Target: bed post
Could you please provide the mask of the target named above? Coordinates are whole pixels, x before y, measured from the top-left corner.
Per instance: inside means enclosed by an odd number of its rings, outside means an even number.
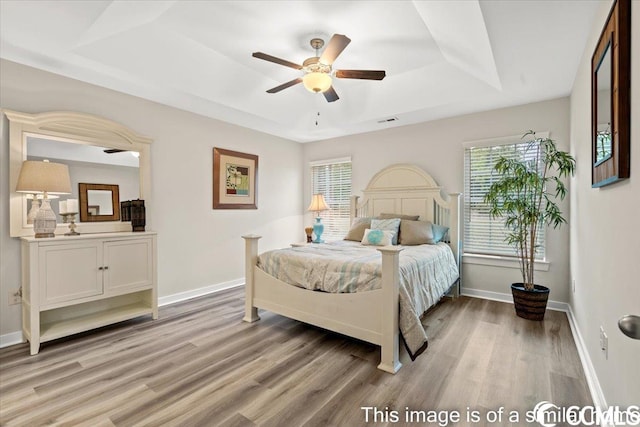
[[[255,284],[254,279],[254,269],[257,263],[258,251],[258,240],[262,237],[255,235],[245,235],[241,237],[245,240],[245,315],[243,319],[246,322],[254,322],[260,319],[258,315],[257,308],[253,306],[254,288]]]
[[[460,295],[461,289],[461,282],[462,270],[461,266],[462,246],[461,236],[462,226],[462,220],[460,206],[460,201],[462,193],[449,193],[450,202],[449,200],[450,206],[450,243],[459,272],[460,280],[458,281],[457,294]]]
[[[350,199],[350,226],[353,222],[353,219],[357,217],[357,207],[359,196],[355,195],[352,195]]]
[[[378,368],[387,372],[395,374],[402,366],[399,360],[399,253],[404,249],[396,247],[388,246],[377,249],[382,253],[382,324],[381,351],[381,361]]]

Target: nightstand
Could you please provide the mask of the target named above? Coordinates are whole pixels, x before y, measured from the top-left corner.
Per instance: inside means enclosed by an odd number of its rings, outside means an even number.
[[[292,247],[303,247],[312,244],[312,243],[301,242],[299,243],[293,243],[289,245]]]

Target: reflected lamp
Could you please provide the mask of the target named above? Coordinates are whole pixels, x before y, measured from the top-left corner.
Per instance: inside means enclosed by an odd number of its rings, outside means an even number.
[[[71,194],[71,185],[68,166],[64,164],[49,162],[48,160],[40,161],[27,160],[23,162],[19,175],[15,191],[20,193],[35,194],[43,194],[42,201],[34,220],[34,230],[36,238],[55,237],[54,233],[57,221],[56,216],[51,208],[49,200],[49,194]]]

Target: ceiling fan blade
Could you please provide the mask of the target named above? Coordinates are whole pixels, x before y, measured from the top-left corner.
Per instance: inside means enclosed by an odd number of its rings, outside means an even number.
[[[336,92],[332,85],[329,89],[324,92],[323,93],[328,103],[329,102],[333,102],[339,99],[339,97]]]
[[[327,46],[321,56],[319,61],[324,64],[328,65],[332,65],[335,60],[346,47],[350,43],[351,39],[350,39],[344,35],[334,34],[331,38]]]
[[[297,78],[295,79],[290,81],[273,88],[266,91],[268,93],[276,93],[280,91],[296,84],[298,84],[302,82],[302,78]]]
[[[335,77],[340,78],[360,79],[377,80],[382,80],[386,75],[385,71],[381,70],[336,70]]]
[[[302,65],[297,64],[283,59],[279,58],[260,52],[254,52],[252,55],[253,57],[278,64],[293,68],[299,70],[303,68]]]

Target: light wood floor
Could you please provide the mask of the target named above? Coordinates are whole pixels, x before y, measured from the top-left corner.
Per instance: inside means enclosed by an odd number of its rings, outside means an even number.
[[[544,322],[533,322],[517,318],[510,304],[465,297],[443,300],[424,318],[431,345],[414,363],[402,352],[403,367],[395,376],[378,370],[379,348],[263,311],[259,312],[263,320],[250,324],[242,322],[243,294],[239,288],[161,308],[159,321],[144,318],[42,345],[40,354],[29,357],[27,343],[0,350],[0,424],[8,426],[70,425],[105,426],[175,426],[365,426],[365,406],[399,411],[402,422],[406,410],[458,410],[464,417],[468,407],[485,415],[489,410],[528,411],[538,402],[545,399],[559,405],[588,405],[592,403],[565,313],[548,311]],[[370,417],[368,425],[419,425],[415,423],[376,422]],[[511,425],[507,422],[472,425]],[[524,421],[512,425],[526,425]]]

